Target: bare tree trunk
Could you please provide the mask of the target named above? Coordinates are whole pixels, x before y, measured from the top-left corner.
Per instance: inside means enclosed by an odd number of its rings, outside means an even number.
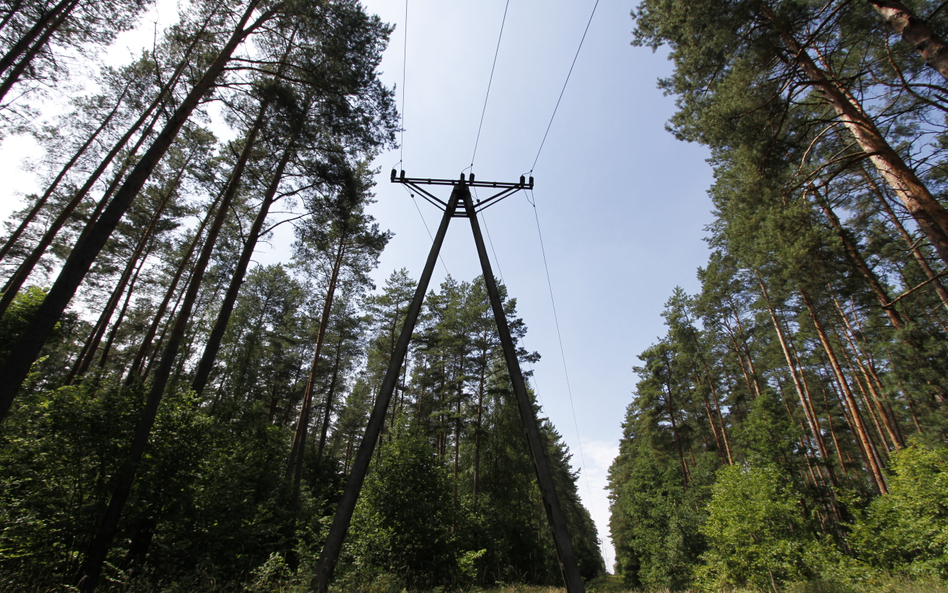
[[[14,276],[9,279],[3,290],[4,293],[0,299],[0,318],[6,310],[16,294],[55,237],[113,160],[150,116],[152,119],[131,150],[89,219],[86,227],[76,242],[77,249],[88,236],[100,214],[118,187],[126,170],[131,166],[138,151],[150,134],[162,113],[158,109],[167,98],[185,70],[190,64],[190,57],[202,36],[198,34],[184,53],[169,81],[161,85],[156,96],[148,107],[102,160],[99,165],[66,206],[44,235],[40,243],[20,266]],[[206,28],[206,22],[202,27],[201,32]]]
[[[324,449],[328,436],[328,431],[331,420],[331,415],[333,407],[333,401],[338,382],[341,357],[345,336],[340,335],[340,342],[336,350],[334,361],[332,377],[329,388],[327,393],[324,414],[316,455],[317,462],[322,459]]]
[[[75,378],[84,374],[90,366],[115,310],[132,276],[148,246],[152,241],[154,231],[174,193],[186,168],[187,162],[179,171],[175,179],[167,189],[139,240],[133,253],[129,258],[125,269],[110,298],[101,314],[94,330],[66,380],[67,384],[72,382]]]
[[[253,30],[262,24],[263,16],[250,26],[246,27],[260,0],[251,0],[230,38],[198,82],[169,119],[165,127],[139,161],[102,214],[89,228],[87,238],[76,246],[65,263],[59,276],[16,344],[0,372],[0,422],[6,416],[20,387],[50,334],[94,261],[124,214],[201,100],[210,90],[224,70],[234,51]],[[87,590],[93,590],[97,584],[105,557],[134,477],[136,461],[128,470],[127,478],[120,480],[120,487],[113,496],[118,508],[107,513],[108,521],[95,541],[84,566],[82,578],[91,584],[81,586]],[[133,458],[143,453],[152,419],[130,452]],[[147,415],[151,413],[151,407],[146,405]],[[157,400],[153,406],[157,412]]]
[[[704,370],[704,375],[708,382],[711,395],[715,405],[717,420],[712,412],[711,405],[706,396],[703,397],[703,404],[710,423],[715,441],[718,448],[724,455],[724,460],[728,465],[732,465],[733,463],[729,441],[718,404],[718,398],[713,379],[706,364],[702,358],[702,363]],[[696,372],[695,379],[695,384],[699,385],[701,381],[700,373]]]
[[[294,152],[292,142],[286,149],[269,184],[247,238],[208,340],[192,381],[192,389],[199,395],[203,392],[217,355],[251,259],[271,206],[276,200],[276,194],[286,166]],[[264,101],[252,129],[258,130],[263,125],[269,104]]]
[[[760,382],[755,367],[753,359],[745,338],[740,347],[744,352],[747,362],[749,372],[753,381],[754,392],[758,398],[761,394]],[[738,330],[742,336],[748,335],[744,328],[736,308],[733,303],[729,303],[729,308],[732,312]],[[732,334],[732,340],[734,339]]]
[[[108,125],[118,110],[128,90],[127,84],[115,106],[89,138],[85,142],[73,155],[61,169],[57,175],[11,235],[0,249],[0,261],[5,258],[25,230],[35,219],[63,179],[98,136]]]
[[[228,184],[228,196],[221,200],[218,215],[209,233],[184,300],[150,389],[126,460],[118,472],[109,505],[99,529],[88,549],[78,577],[78,584],[83,592],[93,591],[96,587],[112,541],[146,447],[170,373],[206,267],[218,233],[228,210],[231,197],[235,194],[243,168],[238,164]],[[67,269],[73,264],[75,270],[69,273],[64,269],[59,297],[45,315],[37,314],[41,322],[59,317],[88,268],[123,214],[200,100],[210,90],[237,47],[261,21],[262,17],[250,28],[245,28],[259,0],[251,0],[234,31],[224,48],[176,111],[165,128],[130,175],[126,183],[100,218],[85,244],[76,248],[87,252],[77,256],[75,252],[66,265]],[[42,332],[42,339],[31,354],[34,360],[51,327]],[[55,284],[44,303],[44,307],[56,289]],[[24,378],[15,381],[17,389]],[[13,388],[8,399],[12,404]],[[40,326],[35,319],[31,326]]]
[[[143,122],[146,115],[154,115],[152,122],[142,134],[119,170],[113,177],[112,181],[88,219],[86,227],[76,242],[77,248],[88,235],[88,231],[95,222],[118,187],[126,170],[131,164],[138,149],[144,142],[161,113],[156,114],[152,111],[141,118],[113,148],[83,185],[66,205],[44,234],[39,243],[19,266],[4,287],[4,293],[0,299],[0,317],[4,313],[43,255],[72,215],[75,210],[88,194],[101,175],[137,129],[138,122]]]
[[[931,193],[926,186],[887,141],[872,119],[848,90],[815,63],[806,50],[793,36],[783,31],[774,23],[772,11],[764,5],[762,12],[789,51],[790,57],[802,70],[808,82],[821,93],[825,102],[834,109],[838,118],[905,206],[937,251],[944,262],[948,265],[948,212]]]
[[[948,43],[930,27],[926,21],[920,18],[901,2],[894,0],[867,0],[873,7],[894,30],[901,35],[902,39],[916,49],[927,65],[941,74],[944,78],[948,79]]]
[[[791,353],[789,345],[777,316],[766,287],[759,273],[755,272],[773,324],[786,360],[790,374],[798,395],[813,440],[817,445],[822,458],[828,460],[829,456],[824,442],[815,411],[810,400],[808,391],[801,381],[802,371],[798,377],[797,366]]]
[[[939,279],[939,275],[932,269],[924,255],[919,249],[918,242],[914,240],[896,215],[882,190],[868,172],[863,168],[862,173],[877,199],[878,203],[899,234],[903,239],[911,252],[913,257],[922,269],[926,276],[932,283],[944,307],[948,310],[948,291]]]
[[[37,53],[46,45],[52,34],[56,32],[75,7],[79,4],[79,0],[63,0],[41,17],[13,46],[0,60],[0,73],[5,74],[13,67],[0,87],[0,101],[26,69]]]
[[[690,481],[688,467],[685,458],[678,428],[678,424],[676,420],[674,407],[670,385],[668,385],[666,381],[662,381],[662,386],[665,392],[666,398],[666,407],[671,423],[674,440],[679,458],[684,487],[688,487]],[[670,374],[671,371],[671,365],[666,352],[662,352],[665,358],[666,368]]]
[[[474,464],[473,487],[473,506],[475,510],[477,509],[480,484],[480,473],[481,437],[483,410],[483,399],[485,391],[487,366],[489,361],[487,347],[482,351],[481,360],[481,367],[479,375],[478,389],[477,410],[474,437]],[[487,343],[488,331],[485,329],[482,336],[485,344]]]
[[[213,219],[216,209],[224,195],[223,191],[209,206],[207,212],[195,234],[186,253],[178,264],[162,300],[128,370],[125,381],[126,386],[133,384],[137,378],[143,380],[147,373],[142,371],[142,367],[147,356],[159,327],[170,302],[177,290],[178,285],[196,249],[207,226]],[[177,310],[181,295],[173,310]],[[189,276],[187,283],[191,282]]]
[[[104,369],[109,357],[110,352],[119,328],[124,319],[130,304],[131,298],[134,293],[134,288],[147,260],[150,250],[141,260],[137,269],[129,284],[125,300],[117,318],[111,329],[99,359],[98,366],[100,370]]]
[[[309,417],[315,385],[316,373],[320,355],[329,321],[334,294],[346,251],[346,236],[340,238],[329,281],[317,337],[313,359],[290,453],[288,468],[292,475],[292,507],[297,508],[302,475],[304,446],[309,422]]]
[[[841,468],[843,472],[843,475],[848,475],[848,470],[845,463],[842,450],[840,446],[838,437],[832,417],[827,395],[825,389],[822,389],[824,405],[826,412],[827,422]]]
[[[806,292],[801,289],[800,293],[807,308],[842,393],[850,409],[856,435],[866,453],[865,458],[868,469],[882,494],[887,494],[887,488],[885,480],[875,447],[867,430],[854,397],[851,391],[822,325],[817,316],[816,311],[811,300]]]
[[[844,335],[857,365],[865,380],[865,388],[869,391],[865,395],[868,402],[874,405],[883,419],[889,438],[895,449],[899,450],[905,447],[905,441],[892,410],[884,404],[883,399],[876,388],[875,382],[878,378],[874,371],[870,372],[872,362],[858,346],[854,339],[854,333],[848,319],[834,295],[833,300],[839,317],[843,323]],[[838,332],[834,329],[838,340],[842,343]],[[865,356],[867,358],[866,363],[861,359]],[[852,370],[855,376],[855,369]]]
[[[892,303],[887,291],[883,288],[878,278],[868,265],[835,213],[815,188],[811,191],[816,201],[840,240],[848,259],[864,278],[873,294],[895,329],[900,329],[904,326],[904,322]]]

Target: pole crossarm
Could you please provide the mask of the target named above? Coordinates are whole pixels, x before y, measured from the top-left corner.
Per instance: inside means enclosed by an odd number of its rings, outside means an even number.
[[[459,179],[410,178],[405,176],[405,170],[398,172],[392,168],[390,180],[394,183],[401,183],[411,188],[419,194],[427,201],[444,212],[448,204],[421,186],[429,185],[456,186],[461,183],[469,187],[480,187],[501,190],[487,198],[476,200],[474,206],[475,213],[479,213],[489,206],[494,204],[520,190],[533,189],[534,185],[534,180],[532,176],[528,180],[525,176],[521,176],[519,182],[509,182],[477,181],[473,173],[466,179],[462,173]],[[452,216],[466,219],[469,215],[467,211],[459,209]]]

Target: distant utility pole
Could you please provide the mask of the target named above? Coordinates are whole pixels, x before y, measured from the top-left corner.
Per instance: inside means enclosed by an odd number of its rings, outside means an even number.
[[[558,559],[568,593],[584,593],[584,588],[562,510],[555,492],[551,473],[532,403],[529,398],[476,215],[485,208],[522,189],[533,189],[533,177],[528,181],[521,175],[519,183],[487,182],[476,181],[473,172],[467,181],[463,172],[458,180],[406,178],[403,170],[398,176],[393,168],[390,181],[408,185],[431,203],[443,210],[444,214],[416,290],[365,432],[316,569],[311,588],[318,593],[326,593],[372,456],[383,426],[387,410],[450,220],[454,217],[465,217],[469,219],[510,377],[529,444],[545,509],[553,534]],[[447,203],[421,187],[425,185],[453,185],[453,190]],[[488,198],[474,202],[469,187],[480,187],[501,190]],[[457,208],[463,201],[463,211]]]

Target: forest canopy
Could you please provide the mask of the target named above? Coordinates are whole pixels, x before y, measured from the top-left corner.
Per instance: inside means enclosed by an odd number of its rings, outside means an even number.
[[[378,67],[392,29],[354,0],[197,0],[182,3],[178,21],[126,65],[102,66],[96,58],[119,33],[135,27],[151,2],[6,1],[0,5],[0,135],[31,133],[45,150],[42,188],[4,223],[0,262],[0,590],[278,590],[309,585],[417,283],[402,269],[377,288],[370,277],[391,237],[367,211],[374,199],[373,158],[394,143],[399,124],[393,90],[380,82]],[[557,584],[562,574],[483,276],[463,282],[450,277],[426,295],[406,363],[394,366],[399,378],[336,572],[334,590],[459,588],[507,582]],[[534,401],[542,441],[582,575],[591,579],[604,571],[596,528],[579,499],[570,452]],[[47,90],[76,80],[92,67],[96,77],[45,125],[32,124]],[[255,263],[254,250],[279,228],[292,227],[293,240],[280,263]],[[539,358],[518,345],[527,331],[503,285],[499,297],[522,363]]]
[[[726,588],[873,591],[911,580],[930,591],[944,586],[946,571],[945,538],[948,366],[948,296],[944,279],[948,258],[948,212],[945,208],[948,16],[939,2],[680,1],[644,0],[633,10],[635,45],[668,49],[674,72],[658,84],[676,100],[677,110],[667,127],[677,138],[709,147],[715,180],[708,193],[715,209],[707,240],[712,254],[698,274],[701,290],[692,296],[677,288],[665,305],[666,334],[640,355],[634,399],[627,409],[620,453],[610,469],[611,531],[617,554],[617,570],[631,586],[717,591]]]

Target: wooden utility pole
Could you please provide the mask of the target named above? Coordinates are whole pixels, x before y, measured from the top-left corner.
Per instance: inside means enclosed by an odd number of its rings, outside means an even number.
[[[534,409],[528,395],[503,307],[476,216],[481,210],[520,190],[533,187],[533,179],[520,178],[520,183],[476,182],[472,173],[468,181],[462,173],[459,180],[406,178],[403,170],[397,177],[394,169],[391,175],[392,182],[407,184],[426,200],[445,211],[443,216],[384,379],[326,541],[310,588],[319,593],[326,593],[366,475],[407,350],[450,220],[454,217],[465,217],[469,219],[510,377],[529,444],[546,513],[551,527],[560,566],[568,593],[584,593],[584,588],[562,510],[558,500]],[[453,189],[447,204],[426,190],[421,185],[451,185]],[[488,198],[474,202],[470,192],[470,186],[490,188],[500,191]],[[463,202],[463,211],[457,210]]]

